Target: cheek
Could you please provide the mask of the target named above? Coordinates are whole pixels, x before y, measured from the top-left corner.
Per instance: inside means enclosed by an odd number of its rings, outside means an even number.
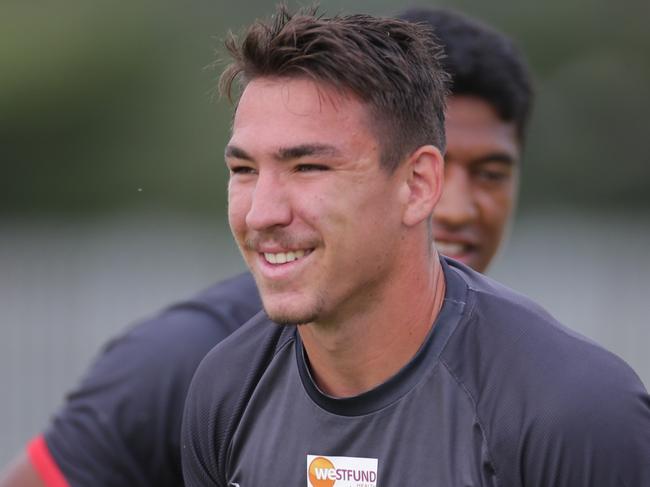
[[[510,188],[502,188],[504,189],[483,194],[481,198],[481,210],[483,224],[495,233],[501,233],[507,224],[510,218],[514,204],[514,191]]]
[[[244,233],[246,224],[245,221],[250,205],[250,200],[241,189],[235,189],[231,186],[229,186],[228,193],[228,216],[229,224],[234,235],[236,236]]]
[[[322,230],[337,227],[343,223],[353,210],[350,206],[350,190],[342,186],[331,183],[332,184],[318,184],[304,185],[290,193],[289,200],[292,210],[297,221]]]
[[[395,238],[399,237],[401,225],[401,214],[398,209],[400,205],[395,204],[396,198],[395,189],[387,185],[383,185],[370,192],[360,193],[359,189],[351,192],[344,204],[344,208],[337,213],[338,218],[332,223],[343,228],[342,235],[349,235],[350,240],[348,244],[354,247],[354,253],[364,248],[367,253],[372,253],[378,250],[383,254],[387,249],[382,247],[390,246]]]

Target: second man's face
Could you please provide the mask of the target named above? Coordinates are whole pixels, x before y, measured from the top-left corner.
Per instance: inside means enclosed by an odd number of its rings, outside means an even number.
[[[484,272],[494,257],[504,237],[516,203],[519,174],[520,147],[514,122],[503,121],[492,106],[482,99],[469,96],[452,96],[448,101],[446,120],[447,150],[445,157],[445,179],[442,197],[433,212],[433,234],[439,252],[462,262],[480,272]]]

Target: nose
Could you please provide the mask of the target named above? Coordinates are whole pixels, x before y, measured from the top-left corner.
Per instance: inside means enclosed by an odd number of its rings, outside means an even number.
[[[434,209],[433,216],[435,222],[442,225],[450,227],[460,227],[470,223],[476,219],[478,215],[478,208],[473,194],[470,176],[465,168],[457,167],[453,164],[446,166],[443,192],[439,201]]]
[[[279,176],[269,171],[260,171],[251,196],[251,201],[249,210],[246,215],[246,223],[249,229],[260,231],[268,229],[277,226],[286,226],[291,222],[292,216],[290,200],[287,189],[279,179]]]

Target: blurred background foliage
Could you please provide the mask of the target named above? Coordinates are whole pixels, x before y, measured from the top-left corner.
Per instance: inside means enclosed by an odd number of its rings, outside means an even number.
[[[20,1],[5,0],[0,6],[0,153],[3,170],[0,216],[24,218],[31,215],[90,216],[138,209],[211,215],[223,211],[226,173],[222,161],[222,149],[228,133],[231,106],[212,97],[218,69],[205,68],[215,60],[215,52],[229,28],[236,29],[273,10],[273,2],[169,1],[112,2],[100,0]],[[628,209],[647,210],[650,206],[650,168],[646,143],[650,134],[646,115],[650,112],[650,3],[645,0],[521,1],[504,0],[439,2],[480,17],[514,37],[527,55],[536,78],[537,100],[524,164],[522,198],[523,210],[552,206],[594,210]],[[359,11],[390,15],[406,5],[393,1],[357,1],[352,8],[347,2],[322,0],[321,8],[328,13]],[[409,5],[434,5],[424,1]]]

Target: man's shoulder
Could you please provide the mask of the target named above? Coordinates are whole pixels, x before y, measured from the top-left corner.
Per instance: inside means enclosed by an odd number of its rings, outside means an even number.
[[[218,303],[225,300],[230,300],[246,302],[249,298],[253,297],[259,301],[257,289],[253,276],[250,272],[244,272],[220,281],[213,284],[196,294],[191,300],[202,302],[210,306],[213,303]]]
[[[202,312],[228,328],[232,331],[262,309],[262,303],[256,285],[252,276],[248,271],[230,278],[217,282],[190,298],[176,303],[169,307],[166,311],[171,311],[179,309],[191,309]]]
[[[503,476],[509,471],[503,464],[519,465],[529,473],[539,468],[560,469],[579,461],[574,455],[566,453],[556,458],[562,465],[551,466],[539,460],[553,451],[578,451],[602,460],[604,465],[616,456],[627,455],[633,459],[640,449],[648,446],[648,433],[639,433],[650,426],[650,402],[646,391],[634,371],[621,359],[592,341],[562,325],[540,306],[531,300],[488,278],[452,264],[452,270],[462,276],[468,290],[466,313],[440,358],[459,386],[474,404],[476,415],[497,468],[501,467]]]
[[[278,352],[295,339],[295,329],[277,324],[271,321],[264,311],[260,311],[230,336],[221,342],[208,353],[200,364],[194,380],[200,382],[205,377],[214,377],[214,370],[222,370],[226,368],[231,372],[225,380],[220,380],[217,387],[226,389],[230,388],[237,389],[245,388],[245,384],[255,376],[262,373]]]
[[[209,352],[199,366],[193,378],[186,401],[183,420],[182,446],[181,451],[183,456],[191,457],[199,452],[206,458],[208,463],[205,467],[216,479],[220,476],[230,443],[239,422],[258,384],[275,357],[295,340],[295,328],[285,327],[272,323],[262,311],[234,333]]]
[[[136,323],[123,333],[106,344],[98,360],[99,365],[108,358],[115,357],[120,361],[139,362],[150,365],[154,372],[163,363],[175,362],[172,367],[177,368],[181,363],[192,362],[194,368],[210,349],[237,329],[263,308],[250,273],[246,273],[219,282],[189,298],[181,300]]]
[[[211,349],[262,308],[251,274],[243,274],[218,283],[190,298],[181,301],[137,323],[106,345],[85,374],[79,385],[70,393],[45,433],[47,444],[57,464],[73,484],[102,483],[109,485],[125,485],[124,476],[141,475],[154,485],[174,485],[180,474],[179,447],[181,417],[186,394],[192,377],[199,363]],[[105,458],[102,463],[95,462],[95,458]]]
[[[549,387],[555,389],[565,387],[574,390],[582,385],[588,387],[604,381],[618,381],[625,378],[634,383],[639,381],[637,376],[623,360],[593,341],[562,324],[541,306],[532,300],[487,277],[463,267],[455,266],[452,270],[462,276],[468,288],[466,313],[445,354],[445,361],[465,370],[472,367],[476,374],[487,380],[487,371],[500,371],[495,375],[517,387],[532,383],[537,390]],[[468,347],[475,349],[476,354],[468,356]]]

